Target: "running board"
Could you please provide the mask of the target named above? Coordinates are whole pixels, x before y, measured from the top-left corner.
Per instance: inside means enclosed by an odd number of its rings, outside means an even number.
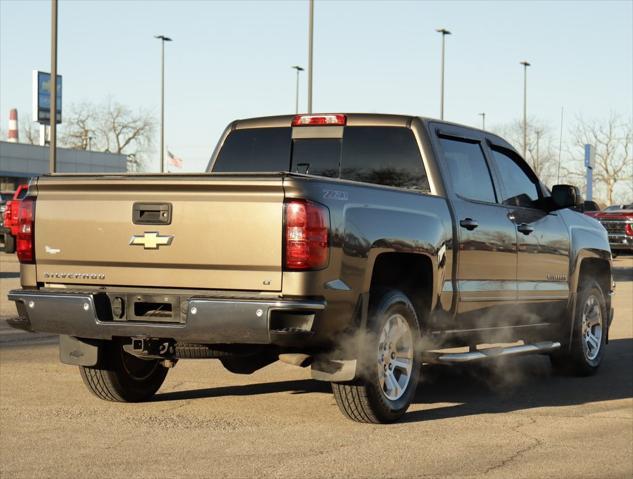
[[[522,355],[527,354],[534,354],[547,353],[559,349],[561,346],[560,342],[547,341],[530,344],[501,348],[490,348],[476,351],[461,353],[454,353],[440,354],[434,359],[441,363],[462,363],[481,360],[483,359]]]

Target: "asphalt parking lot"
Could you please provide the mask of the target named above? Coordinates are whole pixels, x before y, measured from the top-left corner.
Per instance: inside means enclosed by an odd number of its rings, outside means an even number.
[[[182,361],[172,370],[154,402],[139,404],[118,404],[99,401],[85,390],[76,367],[59,364],[55,337],[27,335],[0,326],[0,470],[1,478],[64,477],[361,477],[633,478],[633,257],[615,259],[615,318],[604,364],[596,377],[572,378],[553,375],[547,358],[538,356],[514,359],[501,370],[493,365],[467,368],[425,367],[415,401],[402,422],[389,426],[359,425],[345,419],[337,409],[328,384],[310,381],[308,371],[277,363],[248,376],[232,375],[216,361]],[[14,315],[13,305],[6,300],[6,292],[19,284],[15,259],[0,253],[0,317]]]

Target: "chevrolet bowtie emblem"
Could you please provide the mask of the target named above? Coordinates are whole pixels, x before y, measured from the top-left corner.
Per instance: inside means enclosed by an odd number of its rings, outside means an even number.
[[[146,232],[142,235],[136,235],[132,236],[129,244],[142,246],[146,249],[157,249],[161,246],[169,246],[172,242],[175,236],[171,235],[161,235],[157,232]]]

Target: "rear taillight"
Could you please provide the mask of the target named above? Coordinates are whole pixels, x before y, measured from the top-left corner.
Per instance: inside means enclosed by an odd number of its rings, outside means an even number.
[[[629,223],[627,223],[625,227],[625,231],[626,235],[631,236],[633,236],[633,224]]]
[[[25,198],[20,203],[17,221],[18,227],[16,246],[17,257],[21,263],[33,263],[35,259],[34,231],[35,209],[35,200],[30,198]]]
[[[291,200],[285,203],[285,224],[284,228],[285,250],[285,269],[290,270],[308,270],[321,269],[327,266],[329,257],[329,212],[325,206],[305,200]]]
[[[346,122],[346,116],[341,114],[323,114],[319,115],[296,115],[292,122],[292,126],[345,126]]]

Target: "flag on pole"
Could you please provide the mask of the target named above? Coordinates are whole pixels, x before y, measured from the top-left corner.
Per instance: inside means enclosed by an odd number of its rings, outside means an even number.
[[[173,166],[177,168],[182,168],[182,164],[183,162],[181,158],[175,155],[170,151],[167,148],[168,159],[168,163]]]

